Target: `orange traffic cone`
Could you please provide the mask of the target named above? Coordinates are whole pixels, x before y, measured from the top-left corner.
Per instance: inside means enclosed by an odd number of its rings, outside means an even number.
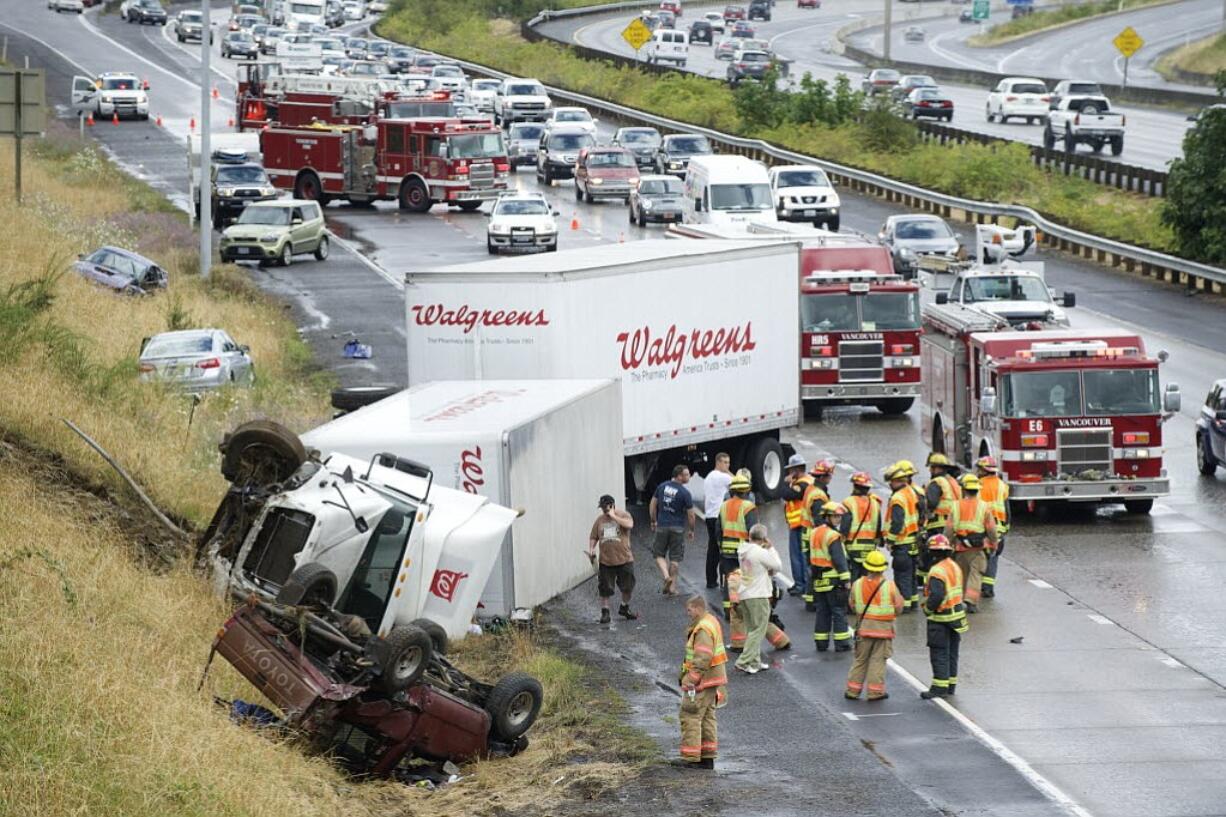
[[[194,131],[196,127],[196,120],[192,117],[189,122],[189,130]]]
[[[155,119],[155,123],[157,127],[163,127],[163,122],[162,118],[160,114],[158,114]]]
[[[213,87],[211,95],[213,99],[219,99],[219,89],[215,86]]]
[[[92,112],[87,115],[85,123],[87,127],[93,127],[95,123],[94,118]]]
[[[119,125],[119,118],[117,112],[113,114],[112,119],[112,123],[115,127]]]
[[[577,214],[577,212],[575,212],[572,217],[570,224],[570,228],[572,231],[576,231],[580,229],[580,226]]]

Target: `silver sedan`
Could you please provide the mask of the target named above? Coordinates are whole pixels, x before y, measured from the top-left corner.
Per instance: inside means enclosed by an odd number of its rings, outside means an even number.
[[[142,381],[158,381],[170,383],[190,392],[216,388],[230,384],[250,385],[255,380],[255,371],[248,347],[237,343],[222,329],[200,329],[161,333],[144,341],[139,358],[139,376]]]

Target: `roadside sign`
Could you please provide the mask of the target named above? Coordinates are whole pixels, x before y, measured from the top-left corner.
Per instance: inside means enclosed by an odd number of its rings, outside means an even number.
[[[637,52],[651,39],[652,35],[651,31],[641,18],[636,17],[621,33],[622,38]]]
[[[989,18],[990,6],[990,0],[974,0],[972,8],[973,19],[978,20],[985,20]]]
[[[1129,25],[1115,37],[1112,42],[1120,53],[1126,58],[1130,57],[1134,54],[1144,45],[1144,41],[1136,31]]]
[[[0,69],[0,136],[15,136],[19,122],[23,136],[38,136],[45,130],[45,111],[44,72],[40,70],[24,70]],[[18,78],[20,78],[20,95],[18,91]]]

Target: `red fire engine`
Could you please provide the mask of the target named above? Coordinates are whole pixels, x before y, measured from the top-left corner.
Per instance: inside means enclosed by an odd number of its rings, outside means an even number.
[[[733,229],[716,225],[676,225],[670,234],[687,237],[737,239],[799,240],[802,244],[800,277],[801,297],[801,392],[807,410],[836,405],[870,405],[887,414],[905,414],[919,394],[921,385],[919,284],[894,275],[889,249],[858,236],[816,231],[805,225],[754,223]]]
[[[1148,513],[1155,497],[1169,495],[1170,484],[1163,466],[1162,421],[1180,408],[1179,386],[1169,384],[1164,393],[1159,387],[1158,366],[1167,356],[1147,357],[1141,336],[1121,330],[1068,330],[1012,331],[1003,319],[961,305],[925,306],[922,357],[926,374],[922,404],[923,433],[932,448],[969,467],[976,458],[987,455],[997,458],[1014,500],[1030,502],[1053,500],[1123,503],[1129,512]]]
[[[434,118],[414,119],[381,119],[364,126],[318,124],[301,127],[270,127],[260,132],[265,168],[276,187],[293,191],[296,198],[317,200],[324,204],[336,197],[360,205],[379,200],[398,200],[402,209],[423,213],[437,202],[471,211],[507,190],[510,167],[501,130],[486,121]]]

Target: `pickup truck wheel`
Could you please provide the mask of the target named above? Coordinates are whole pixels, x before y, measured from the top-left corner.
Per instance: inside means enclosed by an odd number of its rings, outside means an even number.
[[[1155,500],[1151,499],[1125,500],[1124,505],[1127,513],[1134,514],[1150,514]]]
[[[419,179],[411,179],[401,187],[399,209],[422,213],[427,212],[432,205],[427,188]]]
[[[369,386],[344,387],[334,389],[331,393],[331,406],[338,410],[346,412],[354,411],[396,394],[401,390],[397,386],[389,385],[373,385]]]
[[[827,229],[833,232],[837,232],[840,228],[840,218],[836,216],[834,218],[827,220],[826,225]]]
[[[1104,144],[1102,140],[1092,140],[1090,144],[1091,148],[1094,153],[1099,153],[1103,150]]]
[[[782,450],[778,441],[770,437],[763,436],[751,442],[747,451],[747,464],[751,472],[754,492],[756,496],[767,501],[776,498],[783,478],[783,463]]]
[[[491,731],[496,738],[503,741],[513,741],[525,734],[535,721],[540,711],[543,700],[543,690],[539,681],[526,673],[517,672],[506,675],[497,682],[487,697],[484,708],[491,717]]]
[[[1043,145],[1045,149],[1050,150],[1054,149],[1055,145],[1055,136],[1049,124],[1044,130],[1043,139]]]
[[[276,603],[286,605],[322,608],[333,604],[337,596],[338,582],[336,575],[329,569],[318,563],[307,563],[296,568],[282,586],[276,596]]]
[[[433,653],[441,655],[445,655],[448,649],[449,641],[446,632],[442,626],[431,620],[423,618],[412,621],[410,625],[420,629],[430,637],[432,643]]]
[[[1203,475],[1210,476],[1214,475],[1218,466],[1215,456],[1208,450],[1209,442],[1202,433],[1196,433],[1196,461],[1199,472]]]
[[[1124,147],[1124,140],[1123,136],[1115,136],[1110,138],[1111,148],[1111,152],[1113,156],[1117,156],[1121,155]]]
[[[225,436],[219,448],[222,454],[221,474],[230,482],[236,485],[257,484],[266,485],[288,479],[307,459],[307,453],[298,436],[280,424],[271,421],[257,420],[242,424],[231,433]]]
[[[1066,127],[1064,139],[1064,145],[1066,153],[1074,153],[1077,145],[1077,140],[1075,136],[1073,136],[1071,129]]]
[[[429,666],[433,651],[432,643],[429,635],[418,627],[410,625],[401,625],[393,628],[382,645],[382,664],[378,678],[379,687],[388,695],[394,695],[405,690],[419,681]]]

